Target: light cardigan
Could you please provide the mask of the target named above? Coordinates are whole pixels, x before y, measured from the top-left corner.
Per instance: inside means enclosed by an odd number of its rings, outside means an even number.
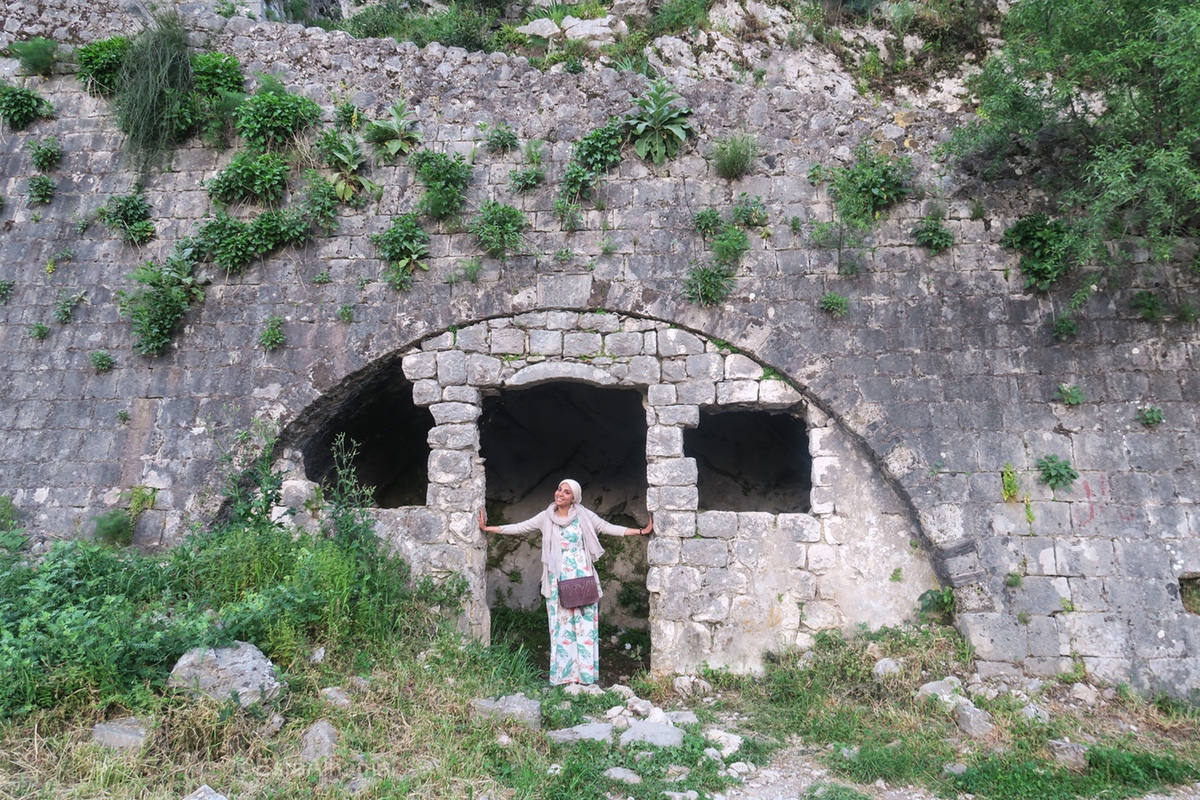
[[[570,513],[566,520],[559,522],[554,513],[555,506],[552,502],[547,509],[534,517],[522,522],[499,526],[499,534],[523,534],[538,531],[542,532],[542,564],[541,595],[548,598],[551,592],[550,575],[561,576],[562,529],[578,516],[585,551],[599,591],[600,582],[593,565],[605,552],[599,543],[597,532],[613,535],[625,535],[626,528],[607,522],[590,510],[576,503],[572,505]]]

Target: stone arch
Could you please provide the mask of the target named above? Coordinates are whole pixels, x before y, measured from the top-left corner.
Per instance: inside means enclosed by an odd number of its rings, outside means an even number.
[[[755,671],[768,651],[809,643],[820,628],[900,623],[915,607],[917,595],[938,583],[908,501],[865,449],[813,399],[757,360],[729,345],[663,321],[615,313],[544,311],[492,318],[438,334],[380,361],[411,383],[412,403],[430,413],[428,485],[424,504],[376,511],[377,529],[423,573],[460,573],[467,578],[471,598],[465,619],[474,635],[488,639],[486,543],[473,518],[486,492],[486,468],[480,452],[480,421],[487,395],[565,383],[636,391],[644,395],[646,507],[655,513],[658,535],[649,542],[646,585],[651,595],[650,623],[654,669],[684,671],[706,664]],[[703,511],[698,504],[696,463],[683,452],[684,431],[698,426],[701,409],[763,409],[796,415],[808,426],[813,488],[807,512]],[[353,395],[343,380],[338,396]]]

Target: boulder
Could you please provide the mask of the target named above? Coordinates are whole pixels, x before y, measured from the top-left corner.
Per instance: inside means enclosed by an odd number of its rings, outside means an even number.
[[[558,25],[552,20],[548,18],[539,18],[517,28],[516,32],[524,35],[550,39],[557,37],[561,31]]]
[[[636,785],[642,783],[642,778],[635,772],[626,768],[620,767],[611,767],[603,773],[606,778],[631,785]]]
[[[1082,772],[1086,770],[1088,766],[1086,755],[1088,748],[1084,745],[1064,740],[1049,740],[1047,745],[1056,762],[1061,765],[1073,771]]]
[[[148,740],[147,724],[135,717],[126,717],[107,722],[99,723],[93,726],[91,733],[92,741],[111,749],[131,751],[137,751],[144,747]]]
[[[501,697],[495,700],[487,699],[475,699],[473,702],[475,718],[490,718],[515,721],[535,731],[541,728],[541,702],[526,697],[522,694]]]
[[[176,664],[169,677],[168,686],[185,689],[222,701],[234,697],[241,706],[247,707],[260,702],[268,702],[279,694],[284,685],[276,679],[273,664],[255,645],[238,641],[233,647],[211,648],[196,648],[184,654]]]
[[[335,686],[320,690],[320,694],[328,704],[337,708],[346,709],[351,708],[352,704],[350,699],[343,689],[339,686]]]
[[[713,689],[712,685],[703,679],[698,677],[685,675],[674,678],[673,685],[675,692],[684,697],[702,697],[710,695]]]
[[[620,736],[620,746],[625,747],[634,742],[642,742],[661,747],[677,747],[683,744],[683,730],[670,725],[658,724],[641,721],[634,721]]]
[[[881,680],[888,676],[901,673],[901,665],[895,659],[889,658],[880,658],[874,665],[872,669],[872,675],[877,680]]]
[[[916,695],[918,700],[923,698],[930,697],[937,699],[947,710],[953,710],[957,705],[971,702],[960,693],[962,684],[960,680],[952,675],[939,681],[929,682],[918,688]]]
[[[980,738],[988,736],[994,729],[991,715],[987,712],[976,707],[968,701],[956,706],[953,713],[958,726],[965,733],[973,738]]]
[[[547,736],[558,744],[571,744],[586,740],[602,741],[608,743],[612,742],[613,724],[594,722],[548,732]]]
[[[322,719],[313,724],[303,735],[301,741],[302,745],[301,758],[308,762],[314,762],[320,759],[333,755],[336,749],[339,738],[338,734],[332,723],[327,720]]]
[[[743,740],[741,736],[718,729],[714,728],[710,728],[703,733],[704,737],[715,745],[720,751],[722,758],[727,758],[740,750]]]

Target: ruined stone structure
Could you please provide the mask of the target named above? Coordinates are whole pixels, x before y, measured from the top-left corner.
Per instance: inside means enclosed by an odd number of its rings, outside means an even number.
[[[555,185],[575,138],[628,108],[644,79],[590,66],[582,76],[532,70],[522,59],[400,44],[200,13],[196,37],[331,107],[347,94],[373,118],[398,98],[416,110],[426,147],[475,155],[470,207],[495,198],[519,206],[531,220],[527,252],[503,263],[486,259],[478,282],[450,281],[477,246],[458,225],[432,226],[431,268],[403,295],[376,281],[381,266],[369,237],[415,206],[419,190],[404,163],[371,172],[386,190],[379,205],[343,213],[336,235],[258,263],[238,278],[209,270],[206,302],[192,308],[170,352],[154,359],[134,355],[114,298],[139,260],[159,259],[212,209],[202,186],[232,155],[190,145],[146,186],[159,237],[140,252],[93,225],[80,235],[73,221],[133,185],[106,102],[88,97],[70,75],[26,80],[54,104],[58,117],[0,141],[1,277],[16,284],[0,318],[0,493],[11,495],[38,540],[90,535],[90,521],[134,485],[158,489],[136,535],[142,546],[168,545],[213,511],[220,483],[217,439],[263,418],[279,425],[286,501],[299,525],[310,486],[329,475],[328,443],[340,429],[363,441],[363,478],[379,487],[378,529],[424,573],[465,575],[471,587],[470,629],[486,638],[489,602],[528,602],[529,548],[490,554],[473,521],[480,505],[514,520],[542,506],[565,468],[593,487],[601,512],[656,520],[657,535],[623,561],[621,581],[645,580],[654,669],[688,671],[702,662],[753,671],[767,651],[804,644],[820,628],[901,623],[927,588],[953,587],[959,624],[986,672],[1022,669],[1045,676],[1082,664],[1097,679],[1185,695],[1200,689],[1200,619],[1184,610],[1180,591],[1200,574],[1200,483],[1196,470],[1198,352],[1194,325],[1138,320],[1124,291],[1092,300],[1075,341],[1059,344],[1048,333],[1058,298],[1025,290],[1012,253],[997,246],[1001,231],[1030,204],[1019,187],[980,188],[940,174],[929,153],[956,118],[936,108],[902,109],[852,99],[832,63],[802,52],[775,61],[763,88],[709,81],[680,86],[701,136],[679,159],[656,169],[628,153],[577,232],[563,231],[552,212]],[[788,222],[829,220],[829,197],[805,178],[812,164],[844,161],[860,140],[911,153],[929,198],[894,209],[875,232],[858,278],[838,276],[836,252],[816,248]],[[730,299],[713,309],[688,304],[681,291],[689,260],[705,256],[690,219],[697,210],[728,208],[742,192],[763,198],[772,220],[745,259]],[[138,27],[136,19],[92,3],[86,11],[45,1],[7,9],[5,37],[52,35],[83,41]],[[510,195],[506,176],[520,158],[482,152],[478,125],[503,120],[547,146],[550,183],[531,195]],[[590,412],[603,445],[537,459],[551,439],[517,411],[553,407],[559,398]],[[714,139],[745,126],[757,135],[764,154],[754,173],[734,183],[717,178],[703,157]],[[66,150],[54,202],[41,209],[20,202],[32,170],[24,143],[54,133]],[[798,474],[742,501],[726,466],[780,460],[779,452],[805,454]],[[913,245],[909,231],[933,201],[945,204],[957,245],[935,258]],[[1151,286],[1174,302],[1195,297],[1195,275],[1147,264],[1129,291]],[[26,335],[66,289],[87,291],[88,302],[41,342]],[[1039,484],[1035,460],[1050,453],[1070,460],[1081,476],[1068,491]],[[792,442],[764,458],[736,451],[742,433],[760,427]],[[254,345],[264,321],[283,316],[287,346],[267,353]],[[837,319],[817,309],[827,291],[849,296],[849,314]],[[1080,385],[1087,400],[1071,407],[1053,401],[1058,384]],[[1002,498],[1001,469],[1011,463],[1020,484],[1015,502]],[[1134,420],[1137,408],[1160,406],[1166,421],[1152,430]],[[97,374],[87,360],[99,348],[117,355],[116,368]],[[354,322],[335,318],[341,304],[354,304]],[[983,219],[971,219],[972,200],[985,202]],[[44,266],[68,246],[74,258]],[[621,613],[613,590],[606,610]]]

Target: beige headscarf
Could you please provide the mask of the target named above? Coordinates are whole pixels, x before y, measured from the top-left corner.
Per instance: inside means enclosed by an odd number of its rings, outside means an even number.
[[[571,489],[573,496],[573,504],[582,505],[582,491],[579,483],[572,479],[568,478],[562,480],[559,485],[566,484]]]

